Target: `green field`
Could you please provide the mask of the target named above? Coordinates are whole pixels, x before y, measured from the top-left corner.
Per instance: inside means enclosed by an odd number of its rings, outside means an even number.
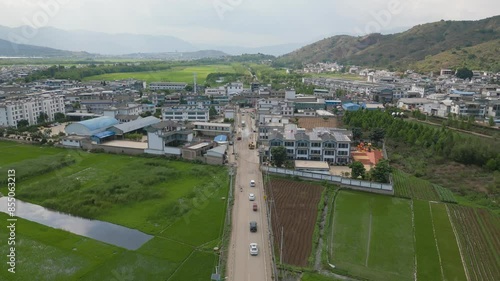
[[[375,280],[413,280],[414,254],[410,201],[379,195],[346,191],[342,191],[338,196],[335,203],[332,237],[331,254],[330,262],[347,274]]]
[[[416,177],[405,173],[399,170],[393,172],[394,181],[395,195],[399,197],[406,198],[411,198],[424,200],[435,201],[439,201],[440,198],[433,185],[429,181],[422,179]]]
[[[417,200],[413,201],[380,195],[349,191],[341,191],[335,202],[332,228],[330,232],[330,263],[336,266],[335,272],[373,280],[414,280],[415,273],[418,280],[445,280],[466,281],[466,277],[457,242],[446,208],[446,204]]]
[[[220,247],[227,202],[221,197],[227,197],[228,187],[228,178],[226,169],[222,167],[200,165],[157,158],[149,158],[104,154],[95,154],[79,151],[17,144],[9,142],[0,142],[0,174],[7,176],[7,169],[16,168],[16,175],[24,175],[24,180],[18,180],[16,190],[18,199],[75,215],[109,222],[136,229],[155,237],[134,252],[23,220],[18,221],[17,235],[18,255],[18,270],[14,279],[8,274],[4,262],[0,274],[0,280],[27,280],[29,276],[41,280],[206,280],[215,268],[217,258],[212,249],[216,246]],[[48,161],[46,173],[40,174],[40,163]],[[7,230],[4,226],[0,230],[0,240],[5,241]],[[61,159],[72,159],[67,166],[57,165]],[[6,253],[6,244],[2,243],[0,250]],[[7,189],[3,187],[0,191],[5,194]],[[1,219],[7,218],[4,214],[0,214]]]
[[[135,79],[145,81],[149,83],[152,82],[183,82],[191,84],[193,83],[193,73],[197,73],[197,84],[204,84],[207,77],[210,73],[237,73],[234,67],[230,65],[211,65],[203,66],[173,67],[172,69],[160,71],[144,72],[118,73],[106,74],[84,78],[85,81],[98,80],[104,80],[109,81],[127,79]]]

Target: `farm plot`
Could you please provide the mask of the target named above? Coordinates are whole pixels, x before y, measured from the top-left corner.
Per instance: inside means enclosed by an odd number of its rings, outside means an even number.
[[[314,128],[321,127],[338,127],[339,123],[337,119],[338,118],[331,117],[327,119],[326,120],[321,117],[304,117],[298,119],[299,127],[311,130]]]
[[[453,205],[448,205],[448,209],[456,231],[461,249],[462,254],[466,264],[469,280],[474,281],[489,281],[500,280],[500,246],[500,219],[494,216],[486,210],[474,209],[466,207]]]
[[[430,201],[439,201],[440,199],[434,188],[431,183],[427,181],[407,174],[397,169],[393,174],[394,179],[395,191],[395,195],[399,197],[407,198],[411,198]]]
[[[275,244],[277,248],[276,251],[279,252],[279,246],[281,242],[282,227],[283,229],[283,263],[298,266],[307,266],[308,260],[312,250],[312,239],[318,212],[318,204],[321,198],[323,187],[319,185],[276,179],[272,179],[266,186],[266,193],[274,203],[271,208],[272,216],[272,225]]]
[[[16,175],[22,176],[23,180],[17,182],[16,197],[21,200],[73,215],[113,223],[137,230],[155,237],[135,251],[130,251],[25,220],[18,220],[16,247],[19,251],[19,266],[16,279],[12,279],[6,269],[0,272],[0,280],[61,280],[206,280],[215,268],[217,255],[212,249],[220,246],[222,229],[227,203],[220,198],[227,198],[229,180],[225,168],[169,160],[162,158],[149,158],[87,153],[82,151],[40,147],[28,145],[16,145],[15,150],[20,157],[10,154],[12,143],[0,142],[0,151],[5,152],[9,161],[0,156],[0,172],[4,178],[7,174],[4,169],[16,168]],[[8,234],[4,226],[0,231],[0,240],[5,240]],[[8,244],[0,245],[0,252],[7,252]],[[8,185],[1,185],[0,191],[5,195]],[[5,219],[6,215],[2,213],[0,219]]]
[[[411,201],[397,198],[359,192],[341,191],[336,200],[333,212],[333,222],[329,237],[330,261],[339,270],[351,275],[373,280],[396,281],[413,280],[414,266],[414,250],[412,221],[410,205]]]
[[[442,202],[453,203],[457,203],[452,191],[448,189],[438,185],[433,185],[440,198]]]

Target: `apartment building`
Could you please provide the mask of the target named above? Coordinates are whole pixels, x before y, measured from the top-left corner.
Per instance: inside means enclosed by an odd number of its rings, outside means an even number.
[[[205,91],[205,95],[210,96],[225,96],[226,94],[226,89],[224,87],[220,87],[218,88],[206,88]]]
[[[243,92],[243,83],[237,82],[233,82],[235,83],[229,83],[226,87],[226,91],[228,96],[232,96],[240,93]]]
[[[184,88],[188,85],[187,83],[179,82],[152,82],[151,84],[150,82],[149,89],[152,90],[173,90],[180,91],[186,89]]]
[[[30,125],[35,125],[41,113],[45,113],[48,117],[48,121],[54,121],[55,113],[65,113],[64,96],[52,94],[39,94],[37,95],[30,95],[23,99],[13,100],[6,100],[0,104],[0,126],[6,126],[17,127],[18,122],[21,120],[27,120]]]
[[[162,119],[165,120],[185,121],[194,122],[209,122],[209,108],[202,108],[191,106],[180,106],[178,107],[166,107],[162,108]]]
[[[310,132],[306,132],[305,129],[300,129],[294,124],[287,124],[282,131],[274,130],[269,137],[269,146],[264,147],[264,152],[272,161],[272,155],[270,151],[273,147],[284,146],[287,152],[287,156],[289,160],[305,160],[322,161],[330,163],[343,164],[349,163],[351,158],[351,138],[352,132],[345,130],[333,128],[315,128]]]

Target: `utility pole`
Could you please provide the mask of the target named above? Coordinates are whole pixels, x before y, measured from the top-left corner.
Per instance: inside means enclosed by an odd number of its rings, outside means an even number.
[[[197,93],[197,73],[195,73],[197,72],[193,73],[194,77],[194,85],[193,89],[195,94]]]

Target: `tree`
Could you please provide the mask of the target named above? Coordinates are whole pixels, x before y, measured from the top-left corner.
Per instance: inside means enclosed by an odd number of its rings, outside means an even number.
[[[39,117],[37,119],[37,123],[40,124],[47,122],[48,118],[49,118],[47,114],[44,112],[40,112]]]
[[[58,112],[59,113],[55,113],[54,116],[55,121],[60,122],[64,122],[66,119],[66,117],[64,113]]]
[[[371,177],[374,181],[384,183],[388,183],[389,181],[390,175],[392,171],[392,167],[389,165],[389,161],[384,159],[378,162],[374,168],[370,171]]]
[[[493,127],[495,124],[494,120],[492,116],[490,116],[488,122],[489,126]]]
[[[148,117],[154,115],[149,111],[147,111],[142,113],[139,115],[143,118]]]
[[[275,166],[280,167],[284,164],[287,159],[287,157],[286,148],[283,146],[280,146],[276,147],[272,147],[271,150],[271,155],[274,162]]]
[[[190,92],[194,91],[193,90],[193,86],[189,85],[188,84],[185,88],[185,91]]]
[[[211,106],[209,112],[209,118],[212,119],[218,114],[217,111],[214,106]]]
[[[348,166],[353,170],[351,170],[351,174],[353,179],[358,179],[360,176],[363,180],[365,177],[366,169],[362,163],[358,161],[352,163]]]
[[[375,128],[370,135],[370,138],[372,141],[379,142],[384,139],[385,135],[385,130],[382,128]]]
[[[473,77],[473,73],[470,69],[466,68],[459,68],[456,73],[456,77],[463,79],[471,79]]]
[[[22,120],[19,120],[17,124],[18,128],[25,128],[29,126],[29,121],[24,119],[20,119]]]
[[[357,128],[354,128],[352,129],[353,139],[356,140],[360,139],[362,136],[362,131],[361,129],[356,127]]]

